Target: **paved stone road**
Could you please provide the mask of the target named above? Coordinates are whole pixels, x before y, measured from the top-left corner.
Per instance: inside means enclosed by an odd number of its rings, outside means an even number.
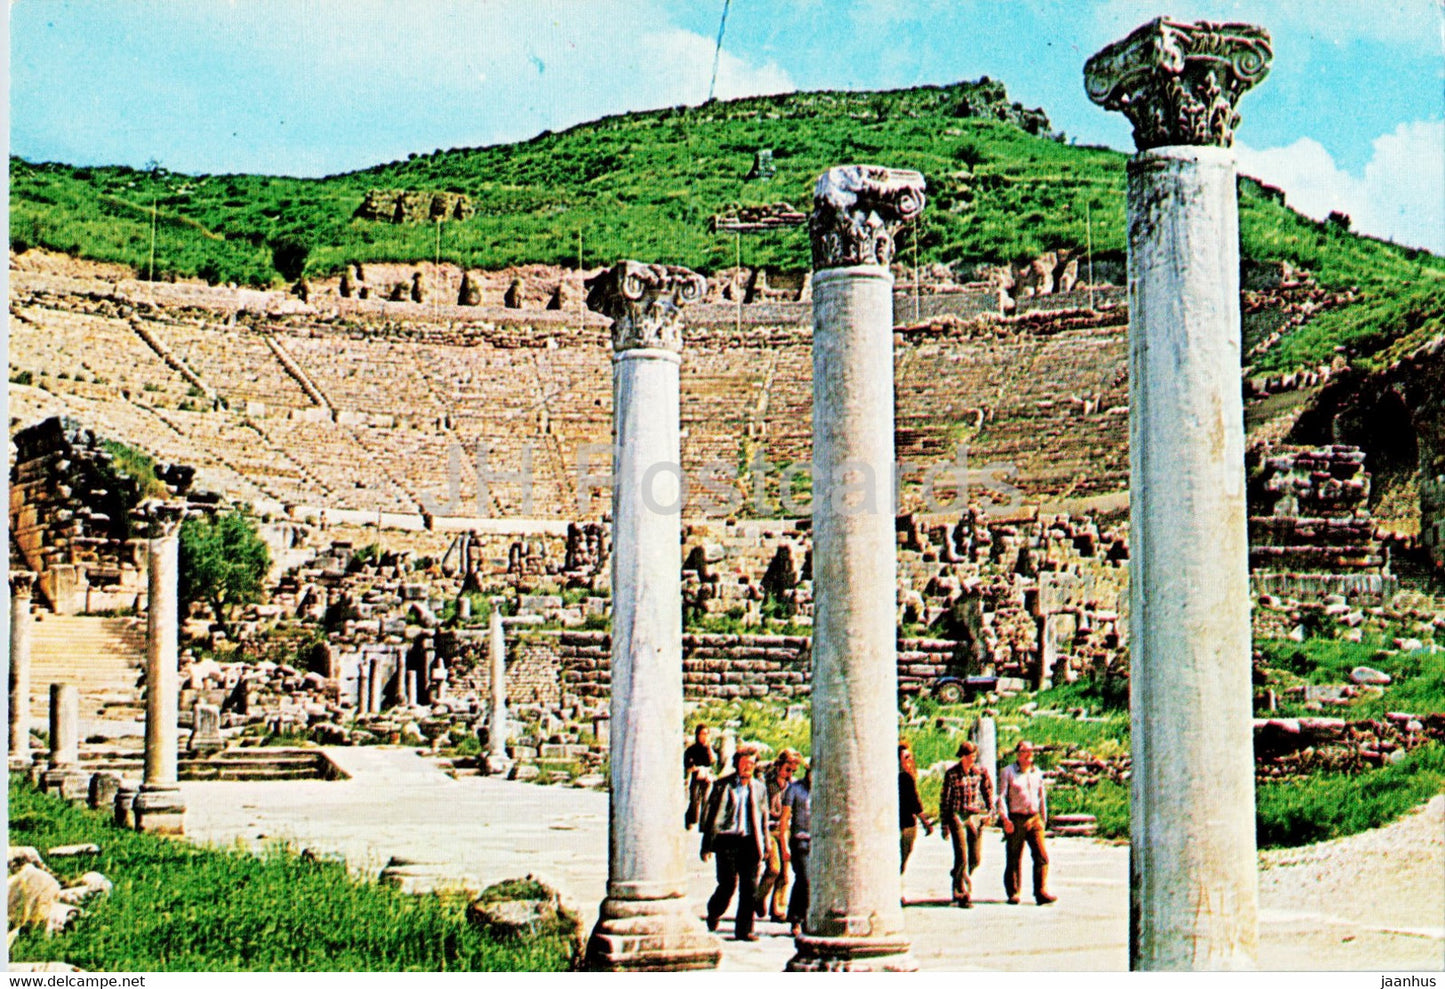
[[[374,877],[393,855],[409,859],[440,880],[472,888],[531,873],[553,885],[582,912],[589,931],[606,882],[606,793],[478,778],[451,779],[410,748],[363,747],[326,750],[352,779],[337,782],[183,783],[191,840],[229,846],[239,837],[255,848],[272,839],[343,855],[354,870]],[[1127,969],[1128,848],[1085,839],[1051,839],[1052,888],[1061,901],[1047,908],[1006,905],[1001,891],[1002,843],[988,839],[977,878],[978,907],[964,912],[947,905],[950,850],[936,835],[919,838],[905,882],[906,919],[918,962],[925,970],[1120,971]],[[1440,968],[1445,944],[1435,918],[1425,917],[1413,932],[1372,928],[1368,918],[1345,918],[1349,904],[1321,904],[1318,914],[1306,917],[1263,901],[1260,968],[1298,970],[1317,968]],[[760,942],[723,941],[725,970],[779,971],[793,953],[783,925],[759,924]],[[712,867],[691,858],[689,894],[700,915],[712,884]],[[1322,930],[1328,930],[1329,950],[1319,950]],[[1304,926],[1316,936],[1301,937]]]

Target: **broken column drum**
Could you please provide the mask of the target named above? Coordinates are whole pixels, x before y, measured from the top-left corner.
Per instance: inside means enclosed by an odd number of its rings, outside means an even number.
[[[681,358],[681,308],[704,295],[706,280],[686,268],[623,261],[587,282],[589,307],[613,319],[614,436],[609,841],[607,892],[587,948],[587,967],[596,970],[671,970],[715,967],[721,947],[688,907],[683,825],[685,800],[676,758],[684,743],[681,604],[681,507],[684,494],[680,463],[679,379]]]
[[[150,540],[148,550],[148,575],[145,762],[143,780],[133,806],[135,829],[143,831],[172,834],[183,834],[185,806],[178,785],[178,734],[177,721],[179,693],[178,656],[178,539],[173,533]]]
[[[1264,30],[1243,24],[1183,24],[1160,18],[1094,55],[1084,69],[1090,99],[1131,118],[1139,152],[1128,165],[1130,351],[1131,673],[1132,765],[1130,967],[1147,970],[1218,970],[1252,968],[1256,954],[1258,905],[1251,694],[1251,637],[1243,429],[1236,167],[1231,148],[1238,98],[1267,74],[1272,52]]]
[[[9,764],[12,770],[26,770],[32,761],[30,739],[31,701],[31,635],[32,627],[31,604],[35,574],[24,571],[13,571],[9,578],[11,596],[10,619]]]
[[[924,207],[924,180],[918,172],[852,164],[829,169],[816,183],[810,229],[813,258],[813,447],[814,613],[812,691],[812,830],[809,907],[790,970],[900,971],[917,969],[904,931],[898,858],[896,592],[892,274],[893,235],[900,224],[918,217]]]
[[[40,778],[42,791],[55,792],[67,798],[84,797],[87,791],[88,780],[79,770],[79,688],[72,684],[51,684],[49,721],[50,747],[47,766]]]

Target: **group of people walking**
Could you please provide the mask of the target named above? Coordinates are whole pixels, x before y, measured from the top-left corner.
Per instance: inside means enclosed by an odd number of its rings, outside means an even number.
[[[810,842],[810,773],[798,751],[784,748],[767,768],[758,766],[758,748],[741,745],[732,756],[733,771],[712,783],[710,773],[714,762],[706,725],[699,725],[684,757],[689,796],[685,827],[699,825],[702,837],[700,854],[703,861],[716,857],[717,887],[707,904],[707,927],[714,931],[736,892],[738,899],[734,937],[739,940],[758,940],[753,930],[755,917],[788,923],[794,936],[800,931],[808,900],[807,859]]]
[[[716,860],[717,887],[707,903],[707,927],[714,932],[735,894],[738,898],[734,935],[737,940],[756,941],[755,918],[787,923],[793,936],[799,935],[808,904],[808,856],[811,842],[810,771],[798,751],[784,748],[768,766],[759,766],[756,746],[740,745],[732,756],[732,771],[714,782],[712,772],[718,760],[710,744],[708,725],[698,725],[683,757],[688,794],[685,828],[700,827],[702,861]],[[1033,895],[1040,906],[1057,900],[1047,889],[1048,857],[1044,837],[1047,808],[1043,773],[1034,765],[1034,745],[1025,739],[1016,746],[1016,761],[1001,770],[996,794],[992,776],[977,763],[977,745],[966,740],[957,749],[958,762],[945,771],[937,824],[953,849],[951,900],[961,908],[973,906],[973,874],[981,861],[983,827],[995,816],[1004,834],[1006,848],[1004,884],[1008,904],[1020,902],[1023,848],[1029,848],[1033,867]],[[899,745],[900,873],[906,869],[920,826],[930,835],[936,826],[926,813],[918,791],[916,763],[909,744]]]
[[[1048,856],[1044,836],[1047,809],[1044,775],[1034,764],[1034,746],[1028,739],[1019,742],[1015,750],[1016,761],[1001,770],[996,794],[991,774],[977,763],[977,745],[965,739],[956,750],[957,763],[945,770],[937,817],[945,840],[951,841],[953,857],[951,898],[957,907],[973,907],[973,874],[981,860],[983,827],[995,815],[1004,834],[1006,850],[1004,884],[1008,904],[1019,904],[1023,849],[1029,849],[1033,867],[1033,893],[1037,904],[1047,906],[1058,899],[1047,890]],[[934,826],[924,812],[917,788],[915,759],[907,742],[899,745],[899,797],[901,821],[901,872],[906,869],[920,822],[930,835]]]

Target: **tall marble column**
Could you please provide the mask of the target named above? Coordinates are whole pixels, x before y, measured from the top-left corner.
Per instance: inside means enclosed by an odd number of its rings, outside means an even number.
[[[49,721],[50,747],[47,767],[40,777],[41,789],[46,792],[56,792],[69,799],[82,798],[87,795],[88,777],[82,774],[79,767],[79,688],[72,684],[51,684]]]
[[[23,771],[28,769],[32,760],[30,737],[31,703],[31,633],[32,627],[31,604],[35,574],[25,571],[12,571],[9,576],[10,593],[10,668],[9,701],[9,769]]]
[[[142,831],[170,834],[183,834],[185,806],[178,785],[178,600],[179,540],[173,532],[150,540],[148,550],[148,588],[145,755],[143,780],[133,805],[135,828]]]
[[[715,967],[721,948],[686,905],[687,873],[684,864],[684,794],[676,758],[684,743],[681,605],[681,505],[684,495],[680,463],[679,379],[681,358],[681,306],[703,297],[706,280],[685,268],[623,261],[587,282],[589,307],[611,318],[614,368],[614,455],[611,668],[611,723],[608,885],[587,950],[587,967],[596,970],[672,970]]]
[[[502,610],[503,598],[492,598],[489,619],[490,693],[491,697],[488,737],[487,772],[494,775],[507,772],[512,765],[507,753],[507,745],[509,729],[506,701],[506,646]]]
[[[905,971],[916,968],[904,930],[898,862],[896,595],[892,273],[893,235],[899,225],[920,215],[925,202],[923,177],[917,172],[862,165],[833,167],[816,182],[810,228],[813,257],[813,509],[815,598],[812,688],[812,834],[809,908],[789,970]]]
[[[1236,167],[1231,146],[1238,98],[1266,75],[1271,57],[1269,36],[1260,28],[1241,24],[1179,23],[1160,18],[1094,55],[1084,69],[1089,98],[1130,117],[1139,151],[1128,166],[1130,349],[1132,819],[1131,824],[1131,967],[1146,970],[1227,970],[1253,967],[1257,945],[1257,889],[1251,695],[1251,636],[1242,403]]]

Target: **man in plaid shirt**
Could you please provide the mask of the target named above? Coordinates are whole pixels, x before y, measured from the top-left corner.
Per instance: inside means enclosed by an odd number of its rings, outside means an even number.
[[[960,762],[947,770],[944,776],[939,815],[944,835],[951,839],[954,856],[952,893],[955,906],[971,908],[971,874],[978,866],[981,855],[981,829],[994,803],[993,784],[986,771],[975,765],[977,746],[969,741],[963,741],[956,752]]]

